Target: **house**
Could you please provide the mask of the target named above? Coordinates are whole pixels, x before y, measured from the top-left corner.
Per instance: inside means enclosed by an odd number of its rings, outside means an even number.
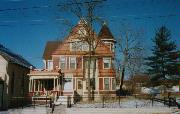
[[[80,37],[85,37],[88,33],[84,24],[86,24],[85,21],[80,20],[76,26],[74,26],[68,36],[62,41],[48,41],[45,48],[43,56],[44,65],[44,69],[37,71],[33,71],[29,74],[30,78],[30,92],[33,95],[38,92],[45,96],[47,95],[58,96],[75,96],[75,95],[87,97],[88,93],[88,64],[89,55],[88,54],[89,50],[89,46],[87,42],[80,40]],[[115,40],[107,25],[105,23],[97,36],[93,30],[95,39],[94,44],[98,41],[99,43],[92,56],[92,60],[90,66],[90,75],[91,81],[94,85],[93,90],[94,95],[98,97],[106,94],[110,95],[114,95],[117,93],[115,92],[116,84],[115,79],[116,75],[114,65],[114,56],[115,58],[114,46]]]
[[[131,79],[132,87],[134,88],[132,88],[134,93],[141,93],[141,88],[147,86],[148,83],[149,85],[150,81],[150,77],[148,75],[144,74],[138,74],[134,75]]]
[[[33,66],[21,56],[12,52],[8,49],[1,45],[0,46],[0,110],[6,109],[15,105],[19,99],[25,97],[28,93],[28,86],[27,84],[29,80],[27,76],[27,75],[30,71],[30,66]]]

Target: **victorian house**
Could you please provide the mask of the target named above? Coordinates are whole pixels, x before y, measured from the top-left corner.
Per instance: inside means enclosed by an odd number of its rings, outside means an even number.
[[[39,95],[43,95],[64,96],[72,96],[76,95],[83,96],[88,96],[88,72],[90,73],[90,78],[93,83],[94,87],[94,95],[99,96],[107,94],[110,95],[115,95],[116,82],[115,79],[116,73],[115,75],[114,60],[115,55],[114,48],[115,40],[107,25],[104,23],[98,35],[93,31],[94,44],[97,46],[93,54],[91,55],[93,59],[91,61],[90,70],[88,71],[89,45],[86,41],[81,39],[82,37],[86,37],[88,33],[87,26],[83,26],[87,23],[81,19],[76,26],[74,26],[68,36],[61,41],[48,41],[45,48],[43,56],[44,66],[44,70],[32,70],[29,75],[30,77],[29,90],[32,95],[34,95],[39,91]]]

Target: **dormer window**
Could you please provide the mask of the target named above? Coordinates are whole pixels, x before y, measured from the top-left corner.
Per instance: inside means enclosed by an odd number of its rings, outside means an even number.
[[[78,32],[78,34],[81,36],[79,37],[84,37],[88,34],[87,33],[84,27],[81,27]]]

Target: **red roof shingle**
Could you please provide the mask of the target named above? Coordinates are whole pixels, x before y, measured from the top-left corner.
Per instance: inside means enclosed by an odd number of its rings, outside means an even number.
[[[101,29],[98,35],[99,38],[106,39],[114,39],[114,38],[111,32],[106,24],[104,24]]]

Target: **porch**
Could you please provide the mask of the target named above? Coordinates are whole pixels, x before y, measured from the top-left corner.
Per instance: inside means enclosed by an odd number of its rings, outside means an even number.
[[[58,96],[61,96],[62,94],[63,87],[62,86],[62,73],[49,71],[31,71],[29,75],[29,95],[35,97],[44,97],[42,96],[47,97],[45,96],[55,98]]]

